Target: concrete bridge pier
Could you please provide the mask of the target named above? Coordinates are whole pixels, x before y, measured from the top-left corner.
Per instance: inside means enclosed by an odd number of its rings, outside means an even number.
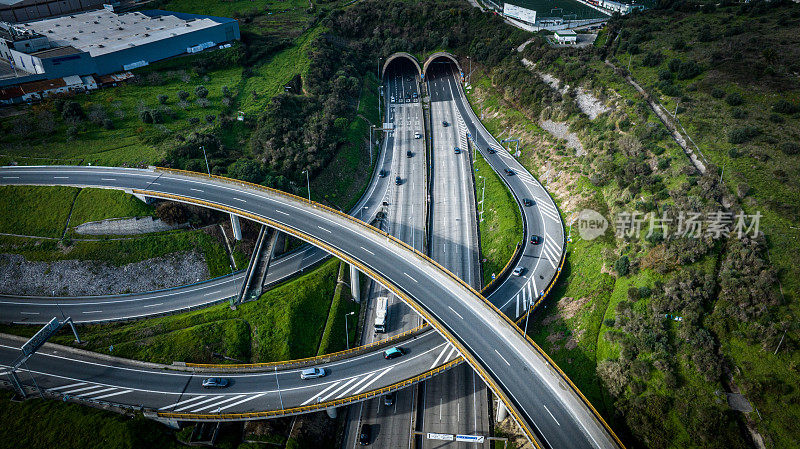
[[[240,222],[238,215],[230,214],[231,225],[233,234],[235,240],[242,240],[242,234]]]
[[[508,416],[508,410],[504,404],[501,400],[498,400],[498,404],[496,418],[496,422],[499,423],[505,420]]]
[[[351,264],[350,267],[350,282],[351,292],[353,299],[356,303],[361,303],[360,292],[360,281],[359,272],[356,266]]]
[[[331,407],[326,409],[326,412],[330,419],[336,419],[338,415],[337,408],[335,407]]]

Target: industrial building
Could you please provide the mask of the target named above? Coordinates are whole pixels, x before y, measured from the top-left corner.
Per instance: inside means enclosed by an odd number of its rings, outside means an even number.
[[[119,14],[107,9],[102,9],[26,23],[13,24],[0,22],[0,87],[40,80],[61,78],[76,75],[104,75],[144,66],[152,62],[187,53],[192,53],[240,38],[238,22],[234,19],[202,15],[153,10]]]

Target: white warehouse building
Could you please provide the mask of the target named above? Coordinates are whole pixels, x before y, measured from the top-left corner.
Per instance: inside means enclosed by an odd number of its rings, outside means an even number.
[[[0,68],[0,86],[44,79],[50,79],[73,75],[103,75],[143,66],[155,61],[186,53],[190,53],[222,43],[240,39],[238,23],[235,19],[155,10],[118,14],[106,9],[102,9],[27,23],[12,24],[0,23],[0,62],[6,66]]]

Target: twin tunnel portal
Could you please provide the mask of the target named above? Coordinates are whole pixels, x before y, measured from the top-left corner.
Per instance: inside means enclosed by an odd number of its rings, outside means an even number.
[[[213,179],[199,181],[178,173],[133,172],[109,168],[102,179],[89,170],[32,169],[30,173],[2,167],[3,184],[71,185],[121,189],[145,196],[204,205],[270,226],[296,236],[348,262],[371,279],[361,297],[373,298],[394,292],[397,323],[411,333],[422,319],[434,329],[414,339],[406,371],[417,374],[411,379],[395,366],[341,362],[343,371],[313,387],[296,381],[297,370],[272,374],[276,386],[247,384],[261,379],[260,375],[239,373],[216,367],[249,389],[218,397],[189,392],[171,393],[187,374],[159,374],[156,383],[165,395],[178,394],[169,399],[151,399],[153,391],[136,391],[122,379],[96,384],[107,396],[136,394],[153,403],[150,416],[165,420],[217,420],[210,413],[251,405],[260,409],[286,409],[285,399],[297,403],[296,413],[314,410],[343,398],[341,404],[360,402],[360,407],[350,407],[346,445],[355,444],[364,422],[387,431],[373,443],[382,447],[400,447],[396,438],[404,434],[415,447],[441,447],[443,441],[429,442],[424,433],[488,435],[489,391],[498,397],[498,419],[509,411],[535,447],[623,447],[620,441],[583,396],[556,365],[505,316],[517,317],[540,302],[556,278],[564,258],[563,225],[546,190],[484,129],[466,101],[460,83],[463,71],[455,56],[445,52],[434,53],[421,65],[412,54],[401,52],[387,57],[381,68],[385,121],[392,121],[395,129],[385,135],[375,172],[390,172],[397,182],[374,180],[365,197],[374,196],[373,202],[398,206],[378,228],[362,229],[321,206],[282,194],[255,192],[240,183],[235,187]],[[535,211],[523,211],[523,247],[517,250],[538,260],[524,279],[508,277],[485,299],[476,291],[481,287],[473,168],[458,156],[458,148],[469,149],[471,145],[481,152],[495,172],[516,173],[514,179],[502,178],[520,205],[523,199],[534,198]],[[42,383],[62,392],[71,387],[89,391],[93,384],[81,380],[91,374],[90,362],[79,357],[56,382],[45,379],[48,373],[38,372]],[[379,386],[382,377],[399,412],[392,416],[380,393],[369,395],[370,386]],[[541,235],[552,247],[527,245],[528,233]],[[281,415],[265,413],[241,414],[242,420]],[[510,271],[521,259],[517,253],[505,271]],[[428,102],[423,108],[421,86],[425,86]],[[419,387],[402,389],[403,382],[418,383]],[[206,194],[199,188],[187,188],[178,184],[205,186]],[[380,346],[381,341],[364,341],[360,343]],[[289,213],[309,216],[298,221]],[[259,199],[266,203],[250,206],[250,201]],[[437,299],[421,298],[439,291]],[[469,186],[453,190],[449,183]],[[362,197],[358,210],[371,199]],[[10,355],[1,353],[3,367]],[[382,261],[377,251],[388,251]],[[547,275],[552,281],[537,285]],[[232,191],[237,201],[229,204]],[[544,409],[552,420],[539,413]],[[152,366],[153,373],[164,368]]]

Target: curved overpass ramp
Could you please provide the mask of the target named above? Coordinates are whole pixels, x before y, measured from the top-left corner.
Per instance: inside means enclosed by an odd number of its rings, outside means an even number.
[[[235,214],[288,232],[357,266],[366,274],[387,287],[424,317],[466,360],[503,401],[532,440],[551,447],[617,447],[617,440],[566,377],[533,342],[525,338],[514,324],[474,290],[423,255],[376,229],[336,211],[281,192],[227,179],[173,171],[91,167],[7,167],[0,169],[3,183],[46,185],[66,185],[122,189],[139,194],[195,204]],[[177,409],[164,415],[187,420],[193,416],[182,416]],[[227,415],[220,405],[218,413],[207,419],[220,419]],[[237,397],[226,406],[247,398]],[[318,398],[320,406],[325,405],[325,399]]]

